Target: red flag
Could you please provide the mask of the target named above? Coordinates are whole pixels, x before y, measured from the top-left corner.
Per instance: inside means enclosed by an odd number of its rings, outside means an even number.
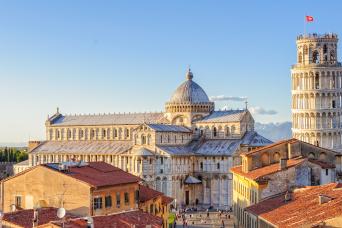
[[[306,22],[313,22],[314,20],[315,19],[311,16],[306,16]]]

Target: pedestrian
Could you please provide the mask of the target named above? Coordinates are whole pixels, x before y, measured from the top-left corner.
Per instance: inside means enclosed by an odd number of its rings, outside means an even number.
[[[221,221],[221,227],[224,228],[225,226],[223,218]]]
[[[230,213],[228,216],[228,219],[230,219]]]

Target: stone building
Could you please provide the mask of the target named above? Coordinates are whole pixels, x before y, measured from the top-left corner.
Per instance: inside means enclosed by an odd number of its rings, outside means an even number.
[[[186,75],[186,81],[179,86],[165,105],[165,112],[155,113],[133,113],[89,115],[63,115],[58,111],[46,120],[46,142],[34,142],[30,144],[29,162],[30,166],[52,162],[59,162],[72,160],[95,161],[104,161],[140,177],[151,187],[176,199],[176,205],[202,204],[223,208],[231,206],[232,178],[229,169],[235,164],[240,164],[239,153],[270,144],[272,142],[254,131],[254,119],[248,110],[227,110],[217,111],[205,92],[198,84],[193,81],[193,73],[189,70]]]
[[[242,165],[231,168],[233,175],[233,210],[238,223],[244,227],[253,228],[257,228],[257,221],[245,212],[245,208],[269,198],[292,190],[297,187],[321,185],[337,181],[336,170],[341,170],[341,155],[334,151],[316,146],[296,139],[289,140],[281,141],[265,147],[247,152],[241,154],[242,160]]]
[[[292,129],[293,137],[315,145],[336,150],[341,151],[342,147],[341,142],[341,123],[342,101],[341,97],[342,89],[342,68],[340,63],[337,58],[337,50],[338,38],[336,34],[329,34],[321,35],[314,34],[310,35],[302,35],[297,38],[297,63],[293,65],[291,70],[292,84]]]

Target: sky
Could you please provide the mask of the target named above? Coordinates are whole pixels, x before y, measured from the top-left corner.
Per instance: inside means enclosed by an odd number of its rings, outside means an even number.
[[[190,64],[195,80],[216,102],[216,108],[245,108],[243,98],[247,96],[249,109],[253,112],[255,120],[262,123],[289,121],[291,116],[290,66],[296,62],[295,37],[304,32],[304,15],[313,15],[314,22],[306,25],[307,32],[325,33],[332,32],[342,35],[342,15],[340,11],[342,7],[342,1],[333,1],[325,2],[316,0],[258,1],[179,0],[167,1],[131,0],[113,1],[60,0],[56,1],[16,0],[7,1],[1,0],[0,8],[0,142],[22,142],[45,139],[45,119],[55,113],[57,106],[63,114],[70,114],[161,111],[173,92],[185,79],[186,70]]]

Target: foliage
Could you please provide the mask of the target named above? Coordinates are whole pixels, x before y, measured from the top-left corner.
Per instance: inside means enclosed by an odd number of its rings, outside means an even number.
[[[5,148],[0,148],[0,162],[20,162],[28,159],[28,154],[26,149],[18,148],[13,148],[3,147]]]

